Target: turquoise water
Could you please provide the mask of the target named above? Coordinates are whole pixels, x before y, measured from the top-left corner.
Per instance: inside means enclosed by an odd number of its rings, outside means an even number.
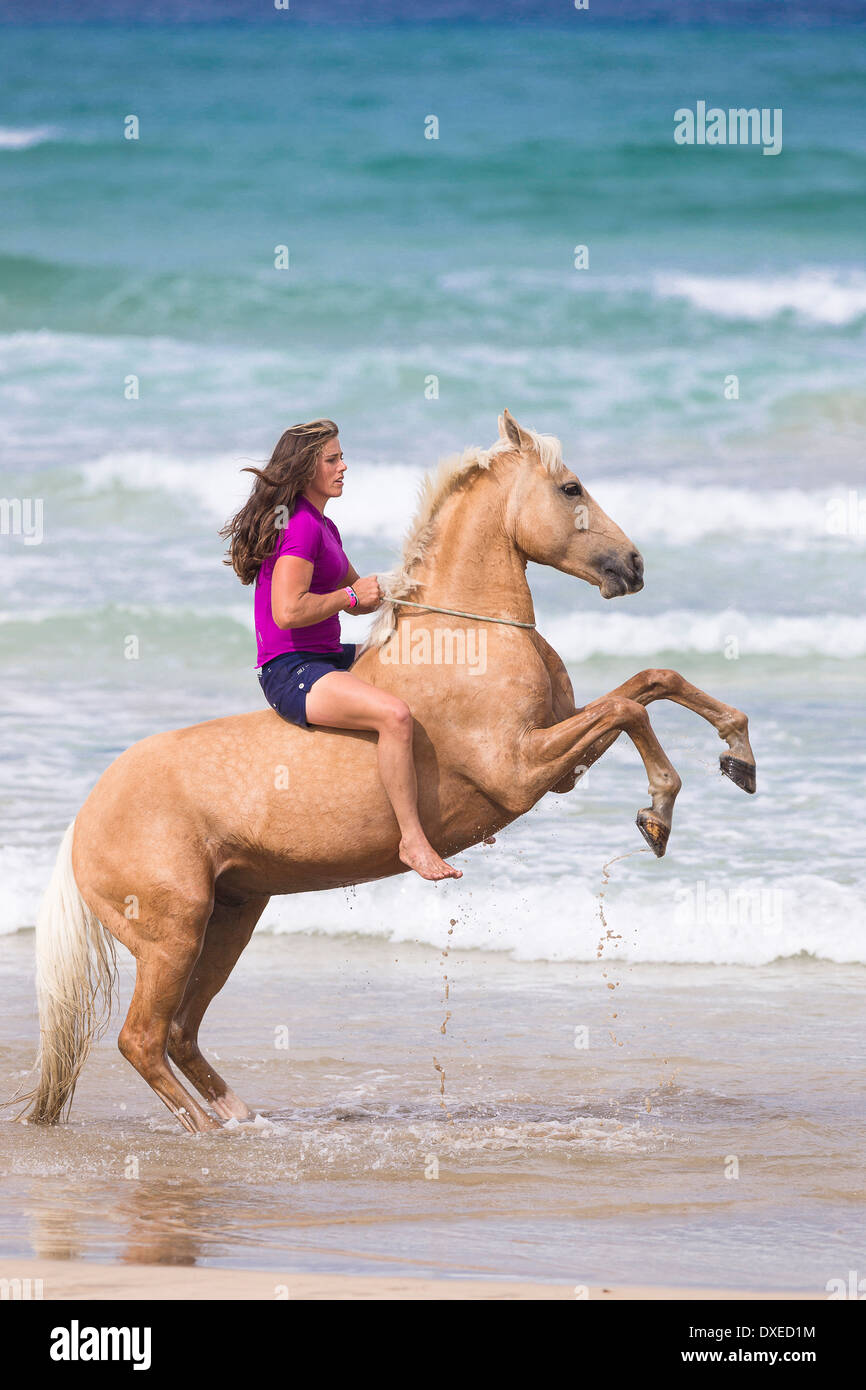
[[[489,435],[491,414],[503,396],[593,451],[599,466],[647,464],[719,475],[706,444],[749,435],[726,455],[727,477],[815,481],[814,446],[834,428],[832,482],[852,477],[866,286],[861,264],[863,231],[862,48],[838,30],[792,33],[624,29],[522,34],[517,73],[512,30],[473,30],[284,31],[250,30],[4,31],[2,177],[8,204],[0,270],[4,334],[42,334],[12,343],[12,390],[46,389],[55,405],[48,419],[12,409],[13,438],[30,458],[56,454],[59,413],[66,447],[90,452],[122,432],[125,444],[266,450],[288,414],[339,413],[358,451],[427,464],[436,451]],[[673,110],[700,97],[725,106],[751,102],[785,111],[783,157],[767,158],[756,148],[681,148],[672,142]],[[135,410],[115,388],[116,377],[138,367],[146,378]],[[723,400],[722,379],[731,371],[742,378],[739,403]],[[589,245],[590,271],[573,270],[574,245]],[[423,377],[440,375],[439,403],[424,400]],[[127,113],[140,116],[140,140],[121,138]],[[289,245],[290,270],[272,269],[276,244]],[[424,139],[424,118],[439,117],[439,140]],[[791,425],[804,442],[791,450]]]
[[[494,439],[499,409],[563,440],[567,459],[646,555],[647,585],[640,597],[602,606],[595,592],[545,570],[531,575],[541,628],[568,660],[580,700],[592,698],[648,664],[668,664],[752,715],[762,794],[752,802],[716,779],[713,732],[681,710],[655,708],[653,721],[686,783],[667,860],[657,866],[642,855],[617,866],[608,892],[634,959],[758,962],[804,951],[838,961],[864,961],[861,719],[866,630],[862,607],[866,498],[862,454],[866,274],[863,269],[863,49],[853,32],[576,26],[560,30],[246,27],[3,29],[0,114],[0,441],[4,497],[43,499],[42,543],[0,534],[4,776],[0,793],[0,930],[30,926],[59,835],[99,773],[125,745],[155,730],[258,705],[249,595],[222,565],[217,529],[244,496],[243,463],[265,457],[285,425],[323,413],[339,421],[350,473],[335,518],[360,571],[391,568],[422,471],[442,453]],[[642,768],[624,744],[569,799],[550,798],[500,840],[501,859],[467,856],[474,892],[466,943],[546,958],[594,958],[602,864],[640,842],[631,822],[644,797]],[[680,148],[673,143],[673,111],[698,102],[783,109],[784,151],[769,159],[757,148]],[[395,930],[438,943],[449,917],[441,892],[402,882],[358,890],[351,928],[374,935]],[[751,893],[757,919],[729,904],[710,922],[688,914],[699,884]],[[346,931],[346,895],[319,895],[308,910],[321,931]],[[296,912],[275,902],[262,925],[291,931]],[[140,117],[140,140],[122,139],[127,115]],[[128,634],[141,639],[140,660],[123,659]],[[589,246],[589,270],[573,268],[577,244]],[[274,269],[275,246],[289,247],[289,270]],[[439,140],[423,138],[428,115],[439,117]],[[139,399],[124,399],[129,375],[139,377]],[[729,375],[739,377],[739,399],[724,398]]]

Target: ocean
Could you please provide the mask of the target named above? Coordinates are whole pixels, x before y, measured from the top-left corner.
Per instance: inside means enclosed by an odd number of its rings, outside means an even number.
[[[433,887],[415,878],[272,901],[256,931],[244,1009],[271,972],[306,962],[328,1001],[327,952],[377,977],[376,1126],[403,1102],[402,1123],[439,1124],[439,1079],[426,1054],[461,1047],[460,1034],[413,1036],[428,1069],[401,1094],[400,1051],[389,1035],[403,986],[382,962],[459,950],[502,1002],[472,1033],[473,1065],[511,1071],[506,1002],[535,1019],[511,1133],[497,1108],[505,1092],[475,1087],[463,1098],[480,1154],[500,1124],[544,1165],[545,1125],[567,1125],[581,1163],[621,1142],[657,1156],[713,1122],[709,1093],[728,1096],[721,1053],[692,1046],[707,999],[732,1001],[718,1047],[761,1051],[761,1020],[782,1030],[860,983],[866,959],[863,819],[866,531],[863,370],[866,333],[862,112],[866,54],[851,29],[597,25],[584,13],[556,29],[485,24],[295,27],[279,13],[263,24],[2,28],[0,114],[0,458],[0,657],[3,731],[0,791],[0,927],[17,1031],[2,1030],[15,1077],[37,1038],[27,969],[35,912],[63,831],[101,772],[129,744],[155,731],[259,707],[251,597],[225,565],[218,530],[247,494],[246,463],[263,461],[287,425],[324,414],[338,421],[348,467],[344,497],[329,510],[360,573],[393,569],[423,473],[443,455],[494,441],[499,411],[562,439],[566,460],[646,558],[644,592],[607,604],[578,580],[530,566],[539,628],[565,659],[581,704],[647,666],[669,666],[750,715],[759,795],[748,799],[717,774],[720,745],[709,725],[670,703],[651,707],[653,725],[684,781],[666,859],[645,854],[633,817],[647,798],[638,754],[622,739],[567,797],[550,796],[488,846],[461,855],[462,881]],[[547,1113],[530,1058],[584,1016],[568,1007],[569,980],[606,998],[597,952],[607,930],[604,959],[628,973],[626,1019],[638,1030],[666,980],[685,1057],[672,1129],[658,1139],[635,1032],[622,1054],[603,1026],[594,1129],[560,1075]],[[698,103],[783,110],[783,150],[675,145],[674,111]],[[748,1276],[715,1230],[686,1269],[691,1278]],[[302,1089],[311,1108],[318,1079],[331,1131],[359,1078],[327,1083],[318,1063]],[[158,1105],[111,1049],[94,1065],[136,1096],[142,1127]],[[864,1050],[861,1012],[841,1001],[846,1087]],[[824,1269],[818,1199],[802,1234],[812,1284]],[[820,1065],[782,1051],[773,1063],[792,1082],[819,1086]],[[790,1224],[780,1204],[792,1171],[778,1154],[767,1231]],[[786,1281],[780,1240],[771,1234],[753,1277]],[[556,1241],[537,1264],[519,1263],[532,1276],[573,1269]],[[405,988],[438,1009],[437,976],[414,968]],[[623,1247],[621,1279],[647,1269],[647,1246]],[[265,1067],[262,1039],[239,1054],[241,1070]],[[7,1171],[35,1171],[31,1133]],[[396,1174],[405,1158],[404,1131],[380,1161]],[[603,1101],[614,1060],[628,1100]],[[832,1118],[842,1136],[855,1119],[850,1093]],[[466,1267],[501,1268],[481,1243]],[[344,619],[344,638],[356,640],[366,620]],[[725,1153],[724,1125],[706,1142]]]

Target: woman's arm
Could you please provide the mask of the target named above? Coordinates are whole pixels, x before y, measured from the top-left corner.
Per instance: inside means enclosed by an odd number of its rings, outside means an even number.
[[[366,615],[378,610],[385,595],[376,575],[361,577],[350,563],[344,579],[344,583],[353,586],[358,599],[358,604],[347,610],[356,615]]]
[[[327,594],[311,594],[309,588],[313,574],[313,564],[299,556],[285,555],[277,560],[272,576],[271,599],[272,616],[277,626],[283,629],[306,627],[322,621],[344,610],[349,611],[353,606],[344,587]]]

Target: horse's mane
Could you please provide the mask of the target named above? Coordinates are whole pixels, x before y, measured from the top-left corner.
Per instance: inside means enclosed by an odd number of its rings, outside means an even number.
[[[498,456],[515,452],[515,445],[507,437],[502,437],[488,449],[473,446],[441,460],[434,471],[425,475],[420,487],[417,509],[404,541],[401,563],[389,574],[380,577],[393,600],[408,599],[419,584],[414,574],[427,555],[434,533],[439,512],[447,499],[483,470],[489,469]],[[521,425],[521,435],[528,439],[541,463],[551,472],[557,472],[562,466],[561,442],[553,436],[540,434]],[[364,649],[383,646],[395,628],[395,602],[386,600],[381,607],[364,643]]]

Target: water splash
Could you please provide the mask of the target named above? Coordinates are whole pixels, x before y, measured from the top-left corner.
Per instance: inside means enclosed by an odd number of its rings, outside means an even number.
[[[603,931],[598,943],[596,957],[600,960],[609,941],[615,943],[622,940],[621,934],[613,932],[608,925],[604,910],[604,900],[610,879],[610,871],[613,864],[640,854],[650,853],[649,847],[642,847],[617,856],[603,864],[601,885],[598,895],[598,914]],[[621,981],[609,982],[606,970],[602,972],[602,977],[605,981],[607,990],[613,993]],[[625,1044],[617,1038],[613,1029],[609,1029],[609,1035],[613,1043],[620,1048]],[[611,1016],[612,1022],[617,1019],[619,1013],[613,1012]]]
[[[434,1055],[433,1060],[433,1065],[440,1078],[440,1108],[445,1111],[448,1122],[453,1125],[453,1118],[447,1107],[445,1100],[445,1070]],[[448,940],[442,950],[440,965],[447,965],[450,948],[450,939],[453,935],[454,929],[457,924],[457,919],[449,918]],[[444,988],[443,995],[443,1005],[447,1005],[450,995],[450,983],[447,971],[443,971]],[[445,1016],[440,1026],[440,1035],[447,1035],[447,1025],[452,1016],[451,1011],[446,1008]]]

